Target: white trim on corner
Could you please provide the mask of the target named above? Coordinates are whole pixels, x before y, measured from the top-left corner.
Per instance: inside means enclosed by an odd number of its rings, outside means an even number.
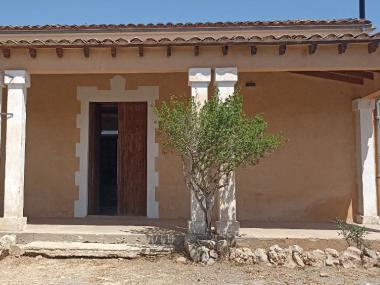
[[[140,86],[135,90],[125,90],[125,84],[126,80],[121,76],[114,76],[111,80],[111,90],[99,90],[95,87],[77,87],[77,97],[81,104],[81,108],[80,113],[77,117],[77,126],[80,130],[80,141],[76,146],[76,155],[80,161],[79,171],[75,172],[75,183],[79,188],[79,199],[75,201],[74,212],[74,217],[85,217],[88,213],[88,167],[89,123],[89,102],[147,102],[148,106],[147,117],[147,217],[152,218],[159,218],[159,211],[158,202],[156,201],[155,192],[159,182],[159,176],[155,169],[155,162],[158,155],[158,145],[155,141],[155,129],[158,127],[154,116],[153,107],[159,96],[159,90],[158,86]]]

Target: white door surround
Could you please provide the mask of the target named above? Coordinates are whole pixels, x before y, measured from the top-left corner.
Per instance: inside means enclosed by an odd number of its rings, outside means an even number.
[[[147,116],[147,218],[159,218],[159,207],[155,195],[156,188],[159,182],[159,176],[155,169],[155,161],[158,156],[158,145],[155,141],[155,131],[157,124],[155,121],[153,109],[156,101],[159,96],[159,90],[158,86],[140,86],[135,90],[125,90],[126,79],[121,76],[114,76],[111,80],[111,90],[98,90],[97,87],[77,87],[77,97],[81,104],[81,110],[77,117],[77,126],[80,130],[80,141],[76,146],[76,155],[79,159],[80,163],[79,171],[75,172],[75,183],[79,188],[79,196],[74,205],[74,217],[86,217],[88,213],[88,165],[89,143],[89,106],[90,102],[147,102],[148,107]]]

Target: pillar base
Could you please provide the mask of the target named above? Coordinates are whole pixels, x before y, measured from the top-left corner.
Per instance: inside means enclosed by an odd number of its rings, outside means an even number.
[[[4,218],[0,218],[0,231],[22,231],[24,230],[27,223],[27,218],[25,217],[18,218],[2,217]]]
[[[232,221],[216,221],[216,230],[217,234],[222,235],[229,235],[227,234],[235,235],[239,235],[240,226],[240,222],[234,220]]]
[[[204,235],[205,233],[205,222],[199,221],[194,221],[190,220],[189,222],[188,220],[188,230],[189,234],[200,235]]]
[[[380,217],[378,216],[369,216],[357,215],[356,217],[356,221],[360,224],[376,224],[374,225],[380,224]]]

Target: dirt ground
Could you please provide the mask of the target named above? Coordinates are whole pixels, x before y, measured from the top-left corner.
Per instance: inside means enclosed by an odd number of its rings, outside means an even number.
[[[169,258],[128,260],[116,259],[53,259],[26,257],[16,258],[12,256],[0,261],[0,285],[31,284],[78,285],[97,284],[106,285],[152,284],[156,285],[165,284],[250,284],[258,285],[281,284],[329,284],[334,285],[343,284],[380,285],[380,268],[367,270],[362,268],[349,270],[328,268],[319,269],[315,268],[295,269],[277,268],[266,266],[241,266],[225,263],[218,263],[211,266],[188,264],[180,264]]]

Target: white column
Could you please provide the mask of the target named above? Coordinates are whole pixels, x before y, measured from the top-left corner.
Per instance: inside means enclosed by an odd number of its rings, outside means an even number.
[[[6,70],[4,76],[4,83],[8,86],[7,105],[7,113],[9,114],[7,118],[5,170],[4,197],[4,217],[0,219],[0,230],[15,230],[13,231],[23,230],[26,224],[26,219],[23,215],[24,201],[24,178],[25,156],[26,110],[26,101],[27,89],[30,85],[30,81],[29,74],[23,70]]]
[[[234,172],[228,185],[229,186],[219,192],[218,203],[219,203],[218,216],[218,220],[216,223],[216,227],[217,233],[223,235],[229,234],[238,235],[240,227],[240,223],[236,219],[236,200],[235,177]],[[215,68],[215,85],[218,89],[220,98],[224,100],[233,94],[235,89],[235,85],[238,79],[236,66],[229,68]]]
[[[189,83],[188,83],[191,88],[191,96],[195,98],[198,103],[202,106],[207,100],[208,96],[208,87],[211,81],[211,68],[190,68],[189,71]],[[189,233],[196,234],[203,234],[206,226],[205,216],[197,200],[191,191],[191,219],[188,223],[188,229]]]
[[[375,147],[375,122],[374,117],[375,99],[368,99],[365,98],[361,99],[353,100],[353,109],[356,114],[356,122],[357,170],[357,179],[359,199],[357,222],[361,223],[368,224],[380,223],[377,207],[378,199],[377,195],[376,176]]]

